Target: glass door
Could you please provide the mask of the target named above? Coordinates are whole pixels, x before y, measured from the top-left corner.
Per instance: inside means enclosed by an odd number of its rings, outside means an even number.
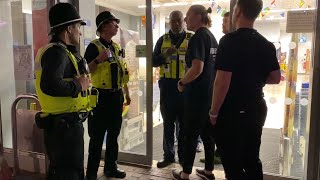
[[[302,179],[307,166],[305,161],[308,154],[308,121],[313,121],[308,114],[310,111],[310,103],[312,99],[310,94],[312,83],[312,63],[314,60],[315,50],[313,45],[316,41],[315,37],[316,11],[316,0],[278,1],[264,1],[264,6],[260,15],[255,24],[254,28],[271,42],[273,43],[277,50],[277,55],[281,70],[281,81],[279,85],[266,85],[264,88],[265,99],[268,107],[268,113],[263,132],[260,154],[266,178],[273,178],[277,176],[286,179]],[[232,0],[232,4],[236,1]]]
[[[126,4],[122,1],[100,0],[96,0],[94,4],[90,1],[79,1],[79,5],[80,15],[87,21],[87,25],[83,27],[83,35],[80,49],[83,53],[86,47],[93,39],[97,38],[96,33],[96,29],[95,18],[100,12],[109,11],[113,13],[116,17],[120,19],[119,30],[116,36],[111,39],[125,49],[125,61],[127,62],[130,78],[128,85],[132,101],[129,106],[123,106],[123,119],[121,131],[118,140],[120,153],[118,160],[137,164],[148,165],[152,164],[152,138],[152,130],[149,126],[152,119],[152,94],[152,90],[150,85],[152,81],[151,66],[152,44],[152,39],[151,8],[149,8],[151,4],[151,0],[140,0],[126,1]],[[89,139],[87,134],[85,138],[86,150],[87,150]]]
[[[264,89],[265,97],[268,107],[268,114],[263,133],[260,153],[260,157],[262,161],[266,179],[279,178],[302,179],[307,166],[306,157],[308,156],[309,126],[308,122],[314,121],[309,117],[311,97],[310,93],[312,84],[311,80],[313,68],[312,63],[315,59],[315,49],[313,45],[316,41],[314,27],[316,15],[316,0],[300,0],[294,1],[274,0],[272,1],[264,1],[263,9],[255,24],[254,28],[274,44],[277,50],[278,61],[281,67],[281,83],[278,85],[267,85]],[[185,15],[189,7],[194,4],[200,4],[213,9],[211,16],[213,24],[210,29],[218,42],[223,35],[221,26],[224,13],[228,12],[233,9],[236,0],[221,1],[217,0],[204,1],[196,0],[185,0],[174,2],[167,0],[153,0],[153,15],[155,20],[153,28],[153,42],[156,42],[162,35],[170,30],[169,23],[169,15],[171,11],[178,10],[182,11]],[[153,122],[154,128],[153,141],[158,142],[153,145],[153,157],[156,161],[162,159],[163,153],[162,147],[163,123],[159,109],[159,89],[157,85],[158,75],[158,70],[154,68],[154,92],[153,113],[154,117]],[[198,160],[205,155],[201,152],[196,155],[194,166],[205,166]],[[217,165],[215,169],[223,171],[222,165]]]

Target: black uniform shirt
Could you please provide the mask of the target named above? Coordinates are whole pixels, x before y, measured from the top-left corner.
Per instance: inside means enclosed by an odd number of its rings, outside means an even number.
[[[157,42],[154,50],[152,59],[153,65],[153,67],[158,67],[166,62],[162,54],[161,53],[161,48],[163,43],[164,35],[160,37]],[[180,43],[180,45],[178,44],[180,46],[182,42],[185,38],[186,36],[186,32],[184,31],[181,33],[177,35],[173,34],[173,33],[170,29],[169,33],[170,39],[172,44],[175,45],[178,43]]]
[[[40,87],[43,92],[48,95],[56,97],[77,97],[77,96],[81,90],[81,84],[77,81],[74,80],[70,81],[62,80],[65,78],[73,78],[77,75],[76,70],[72,62],[69,58],[64,48],[65,47],[57,46],[55,45],[48,49],[43,55],[41,59],[42,74],[41,76]],[[67,45],[62,42],[58,42],[63,46],[67,47],[68,50],[76,56],[78,60],[84,59],[74,54],[77,52],[75,46]],[[83,63],[78,62],[79,69],[83,69]]]
[[[213,81],[215,77],[215,71],[214,67],[215,63],[216,53],[218,46],[217,42],[214,36],[208,28],[203,27],[198,29],[195,33],[190,39],[188,44],[188,48],[186,56],[186,63],[189,68],[192,66],[192,60],[197,59],[204,62],[203,72],[193,81],[187,85],[186,93],[190,90],[197,93],[197,98],[203,97],[207,101],[211,103],[212,91]]]
[[[99,52],[95,44],[91,43],[90,43],[87,48],[85,53],[84,57],[87,61],[89,63],[95,59],[99,54]],[[106,48],[110,48],[115,54],[115,49],[112,45],[112,41],[109,42],[101,38],[99,40]]]
[[[216,68],[218,70],[232,72],[232,77],[230,86],[224,103],[232,102],[241,103],[263,97],[263,88],[270,72],[280,68],[278,62],[276,55],[276,50],[273,44],[266,39],[254,29],[242,28],[234,32],[225,35],[220,41],[217,55]]]
[[[99,53],[98,49],[96,45],[92,43],[90,43],[87,48],[84,56],[88,63],[92,62],[99,54]],[[112,88],[117,89],[119,88],[118,85],[117,81],[118,77],[118,64],[113,64],[113,66],[111,68],[111,75],[112,81],[111,79]],[[99,40],[106,48],[110,48],[113,52],[115,56],[115,49],[112,45],[113,42],[111,41],[109,42],[101,38]],[[119,70],[121,71],[122,69],[120,68]],[[100,92],[102,92],[101,89]],[[122,73],[124,72],[119,72]]]

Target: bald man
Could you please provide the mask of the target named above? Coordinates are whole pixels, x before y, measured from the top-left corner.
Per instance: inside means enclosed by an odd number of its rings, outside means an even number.
[[[178,136],[178,151],[179,163],[183,162],[182,155],[182,149],[183,133],[182,129],[183,123],[182,124],[183,114],[183,98],[181,93],[177,89],[177,83],[184,75],[186,71],[185,57],[188,41],[192,34],[186,32],[183,27],[185,27],[183,13],[180,11],[174,11],[170,13],[169,26],[170,24],[170,31],[159,38],[155,47],[152,60],[153,64],[153,67],[160,67],[160,78],[158,82],[160,90],[160,109],[163,120],[163,150],[164,152],[163,159],[157,163],[157,168],[163,168],[175,162],[174,136],[175,126],[181,131],[176,133]]]

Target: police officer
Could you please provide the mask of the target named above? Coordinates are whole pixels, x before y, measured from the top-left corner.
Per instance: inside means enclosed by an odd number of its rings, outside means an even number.
[[[50,161],[47,180],[60,180],[64,179],[73,180],[83,180],[84,176],[83,168],[84,152],[83,128],[82,121],[86,119],[90,110],[89,97],[90,92],[89,89],[91,81],[88,72],[86,61],[77,54],[76,46],[79,45],[81,33],[80,26],[85,24],[80,17],[76,9],[73,5],[66,3],[58,3],[51,8],[49,12],[49,17],[52,39],[49,44],[39,50],[36,58],[35,69],[35,74],[36,78],[35,85],[36,92],[39,99],[42,110],[36,116],[36,122],[38,126],[44,130],[44,138],[46,150]]]
[[[175,123],[176,121],[177,131],[179,128],[181,132],[177,132],[178,138],[178,153],[179,161],[182,162],[182,142],[183,134],[182,130],[183,108],[183,99],[182,94],[178,92],[176,84],[184,75],[186,70],[185,67],[185,57],[188,41],[192,35],[184,30],[184,23],[182,11],[174,11],[170,13],[170,31],[159,38],[155,47],[153,55],[153,67],[160,67],[160,78],[159,82],[160,94],[160,108],[164,124],[163,142],[164,158],[157,163],[157,168],[162,168],[167,166],[175,161],[174,137]]]
[[[214,90],[211,109],[209,113],[211,118],[211,123],[215,126],[217,146],[221,155],[222,161],[228,180],[263,180],[263,175],[262,164],[259,155],[262,131],[267,113],[267,108],[266,103],[263,97],[263,87],[267,84],[279,84],[281,75],[274,45],[255,30],[253,28],[255,20],[264,6],[262,0],[237,0],[233,13],[232,22],[237,31],[225,35],[220,41],[217,55],[216,64],[217,73],[214,85]]]
[[[210,125],[208,111],[210,108],[212,94],[213,82],[215,75],[214,67],[216,52],[218,45],[215,38],[208,28],[211,26],[211,20],[209,15],[212,11],[211,8],[207,9],[201,5],[194,5],[189,8],[185,19],[187,24],[187,28],[195,33],[191,38],[189,42],[186,58],[186,63],[189,69],[183,78],[177,83],[179,92],[184,92],[184,125],[183,162],[182,164],[183,168],[182,172],[176,170],[172,171],[174,179],[189,179],[189,175],[191,174],[195,156],[198,136],[200,135],[205,149],[205,169],[197,169],[197,175],[201,176],[204,179],[215,179],[213,172],[214,166],[213,162],[214,152],[214,140],[212,134],[212,129]]]
[[[107,130],[105,160],[104,173],[106,177],[125,178],[126,173],[118,168],[116,163],[118,156],[118,144],[117,139],[121,129],[122,119],[122,110],[124,99],[123,91],[124,89],[126,104],[129,105],[131,101],[127,84],[129,80],[129,77],[126,63],[124,59],[124,51],[120,46],[120,45],[112,41],[112,37],[116,35],[118,31],[120,20],[116,18],[113,14],[108,11],[103,11],[96,17],[97,33],[101,38],[92,41],[86,49],[85,56],[89,63],[89,67],[92,73],[92,81],[93,87],[97,88],[99,92],[99,102],[96,108],[93,109],[94,117],[89,117],[88,124],[88,130],[90,138],[89,149],[89,154],[87,168],[87,179],[89,180],[96,179],[101,156],[102,147],[106,131]]]

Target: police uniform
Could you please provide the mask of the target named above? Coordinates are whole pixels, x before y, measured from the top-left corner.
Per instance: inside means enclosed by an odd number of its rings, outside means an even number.
[[[160,78],[158,82],[160,90],[160,109],[164,123],[163,144],[164,156],[163,154],[164,159],[157,164],[158,168],[164,167],[175,161],[174,137],[175,123],[176,122],[177,129],[182,129],[183,123],[182,124],[183,116],[183,99],[182,94],[178,92],[177,85],[178,81],[185,75],[186,69],[185,57],[187,49],[188,42],[192,35],[191,33],[187,33],[184,31],[177,35],[174,34],[170,31],[158,39],[153,55],[153,67],[160,67]],[[183,132],[181,131],[176,133],[178,136],[178,153],[179,161],[181,162],[183,158],[182,155],[182,144]],[[163,54],[167,49],[172,47],[175,47],[178,51],[167,57]]]
[[[112,54],[112,58],[110,58],[101,63],[97,64],[97,70],[92,73],[92,79],[93,87],[97,88],[99,92],[99,102],[96,108],[93,109],[93,116],[88,119],[88,132],[90,137],[88,162],[87,167],[87,179],[95,179],[97,174],[98,168],[100,163],[102,147],[106,131],[107,131],[106,141],[105,162],[104,172],[107,177],[125,178],[126,173],[118,169],[116,161],[118,157],[118,144],[117,139],[121,129],[122,119],[122,111],[124,100],[122,89],[129,81],[129,77],[127,69],[127,65],[124,59],[124,50],[121,50],[121,46],[113,41],[109,42],[101,38],[94,40],[88,45],[85,54],[85,58],[90,62],[94,61],[98,54],[107,48],[108,48]],[[105,22],[114,21],[120,22],[120,20],[115,18],[110,12],[104,11],[98,15],[96,19],[97,29]]]
[[[92,106],[95,106],[95,102],[90,100],[91,91],[87,90],[83,91],[80,83],[72,78],[88,73],[86,61],[78,55],[75,46],[65,44],[57,38],[54,38],[49,44],[39,49],[36,57],[35,66],[35,88],[42,110],[36,116],[36,122],[38,126],[44,130],[44,138],[46,150],[50,161],[47,179],[52,180],[64,179],[77,180],[83,180],[84,176],[83,167],[84,144],[83,139],[83,127],[82,123],[87,117]],[[75,7],[67,3],[58,3],[49,10],[49,17],[51,28],[50,34],[54,34],[57,27],[67,26],[73,23],[81,22],[84,25]]]

